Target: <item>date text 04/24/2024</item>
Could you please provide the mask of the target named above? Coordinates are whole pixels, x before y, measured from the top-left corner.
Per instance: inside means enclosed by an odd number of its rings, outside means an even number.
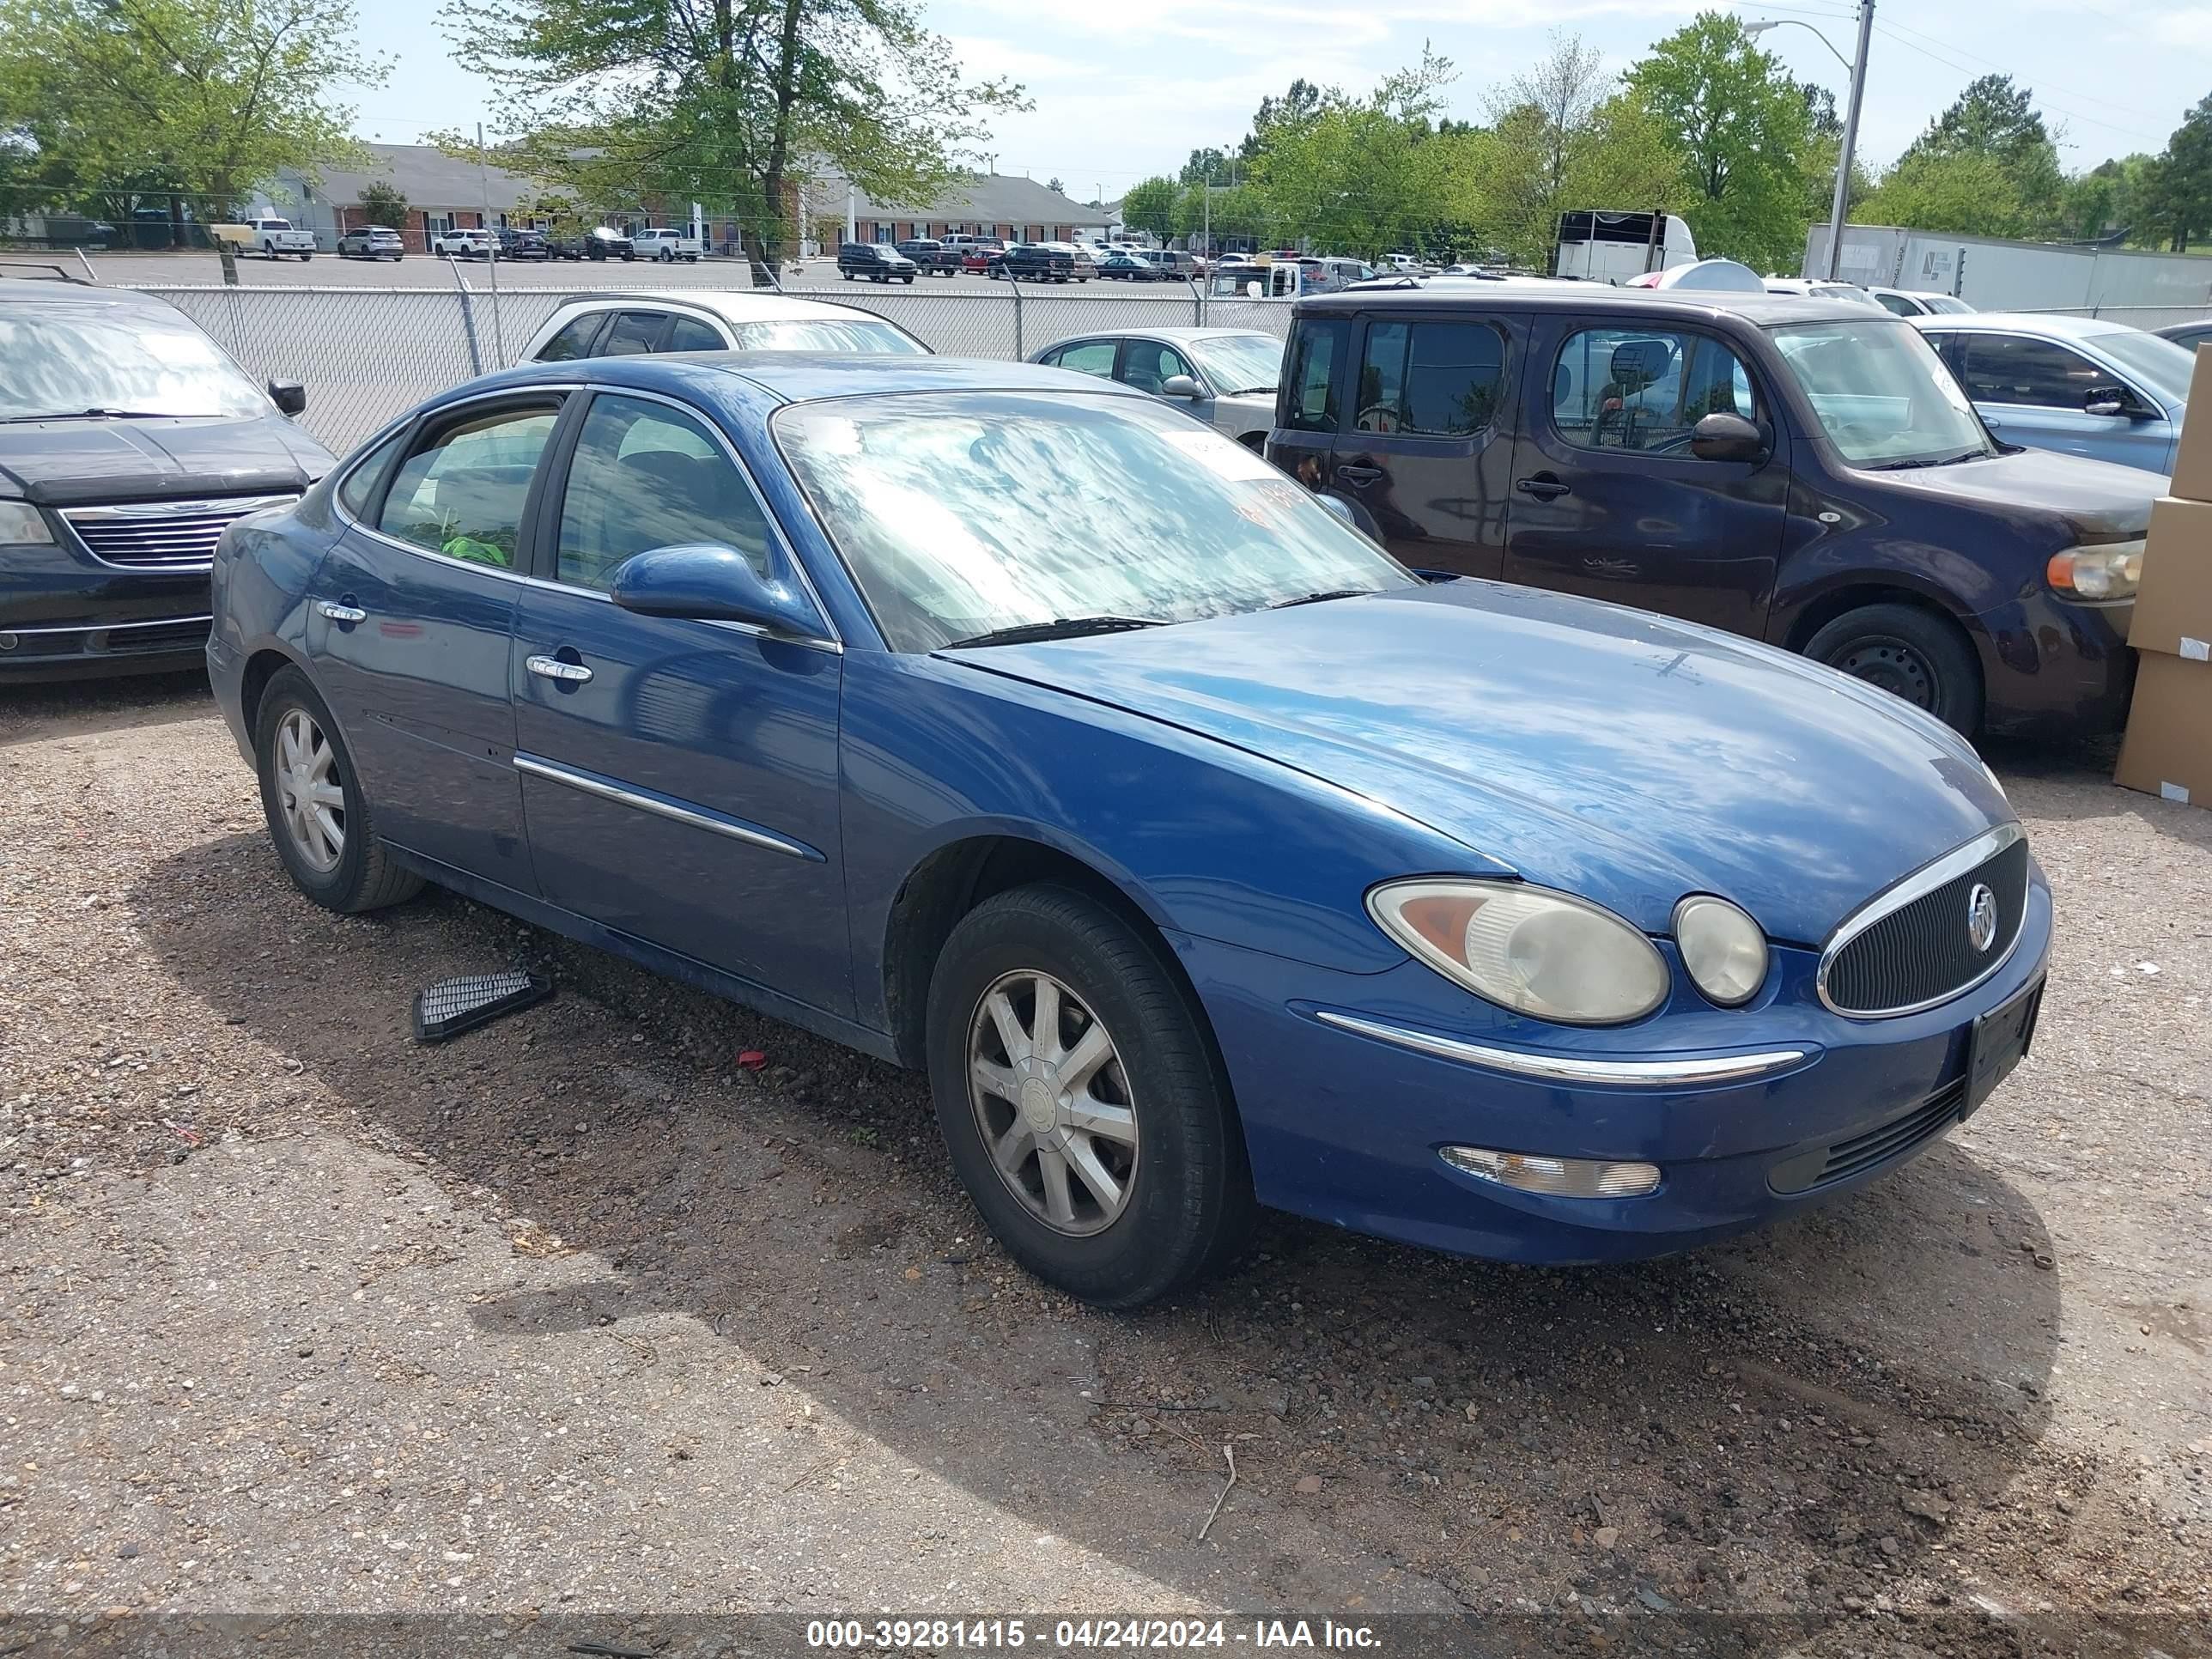
[[[1381,1645],[1371,1628],[1324,1620],[1256,1620],[1249,1629],[1234,1628],[1223,1620],[1096,1619],[1054,1620],[1049,1626],[1019,1619],[827,1620],[809,1621],[805,1635],[809,1648],[866,1652],[972,1648],[1018,1649],[1035,1644],[1048,1650],[1218,1649],[1236,1644],[1261,1649],[1377,1650]]]

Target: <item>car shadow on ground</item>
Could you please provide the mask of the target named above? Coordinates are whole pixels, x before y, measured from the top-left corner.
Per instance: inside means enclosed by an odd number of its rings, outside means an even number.
[[[465,1309],[489,1340],[685,1315],[798,1386],[857,1434],[951,1477],[977,1498],[1205,1600],[1232,1606],[1370,1606],[1791,1612],[1819,1622],[1930,1584],[2002,1547],[2006,1494],[2042,1454],[2060,1293],[2035,1209],[1986,1164],[1950,1143],[1844,1200],[1736,1243],[1634,1267],[1540,1271],[1449,1260],[1274,1217],[1237,1271],[1168,1306],[1124,1317],[1085,1310],[1014,1269],[985,1237],[950,1176],[919,1079],[438,891],[371,919],[329,918],[290,890],[263,836],[239,833],[190,845],[154,868],[130,900],[150,947],[215,1017],[300,1061],[374,1142],[416,1154],[462,1206],[491,1211],[586,1267]],[[564,987],[558,1000],[434,1048],[409,1040],[410,997],[430,981],[520,961],[550,967]],[[1205,1546],[1193,1540],[1223,1480],[1224,1444],[1237,1454],[1238,1491]],[[1112,1502],[1122,1479],[1181,1495],[1181,1507]]]
[[[105,680],[36,682],[0,687],[0,748],[19,743],[169,723],[205,715],[210,695],[205,672],[194,669]]]

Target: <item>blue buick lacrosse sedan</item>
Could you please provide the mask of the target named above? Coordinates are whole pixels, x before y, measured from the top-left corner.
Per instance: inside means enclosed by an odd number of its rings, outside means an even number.
[[[1858,681],[1734,637],[1568,596],[1410,573],[1249,451],[1144,394],[1053,368],[941,359],[743,355],[546,363],[469,383],[381,433],[293,506],[240,522],[215,564],[211,678],[293,880],[334,911],[366,911],[435,883],[927,1074],[951,1159],[984,1218],[1015,1258],[1074,1295],[1117,1308],[1153,1299],[1233,1255],[1258,1204],[1442,1249],[1532,1262],[1607,1261],[1680,1249],[1826,1200],[1911,1158],[1980,1105],[2028,1047],[2045,973],[2051,900],[2001,789],[1961,738]]]

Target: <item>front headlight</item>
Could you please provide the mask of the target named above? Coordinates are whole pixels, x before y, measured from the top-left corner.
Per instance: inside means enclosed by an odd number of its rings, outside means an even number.
[[[24,501],[0,501],[0,544],[52,544],[54,539],[43,515],[36,507]]]
[[[1503,882],[1438,879],[1393,882],[1370,890],[1367,902],[1370,915],[1382,929],[1426,964],[1485,999],[1534,1018],[1568,1024],[1608,1024],[1631,1022],[1656,1009],[1667,997],[1669,976],[1663,959],[1645,935],[1610,913],[1578,897]]]
[[[2124,599],[2135,596],[2140,578],[2147,539],[2139,538],[2135,540],[2070,548],[2051,557],[2045,568],[2049,586],[2063,596],[2094,601]]]
[[[1755,994],[1766,976],[1769,951],[1762,930],[1746,912],[1725,900],[1708,895],[1693,895],[1679,902],[1674,915],[1674,935],[1690,976],[1707,999],[1723,1007],[1739,1006]]]

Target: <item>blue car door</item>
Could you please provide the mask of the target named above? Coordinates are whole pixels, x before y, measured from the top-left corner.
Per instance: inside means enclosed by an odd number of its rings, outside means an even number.
[[[2168,470],[2174,431],[2162,405],[2102,363],[2066,344],[2026,335],[1957,330],[1947,337],[1942,351],[1988,425],[2000,441],[2159,471]],[[2109,410],[2112,402],[2100,397],[2118,386],[2125,393],[2118,412],[2090,412],[2091,405]]]
[[[655,394],[599,390],[563,434],[538,523],[537,573],[520,595],[510,672],[517,726],[517,758],[534,867],[544,897],[570,911],[823,1010],[849,1015],[853,1004],[839,837],[838,717],[842,658],[836,642],[773,637],[739,624],[642,616],[619,609],[606,595],[612,572],[628,556],[660,546],[713,542],[735,549],[764,569],[793,562],[733,449],[705,415]]]
[[[307,646],[315,678],[337,719],[377,811],[380,835],[413,853],[526,893],[532,890],[514,756],[514,728],[507,673],[516,602],[524,585],[515,563],[527,513],[562,404],[561,393],[538,390],[471,400],[424,419],[404,440],[404,453],[379,477],[316,574],[309,597]]]

